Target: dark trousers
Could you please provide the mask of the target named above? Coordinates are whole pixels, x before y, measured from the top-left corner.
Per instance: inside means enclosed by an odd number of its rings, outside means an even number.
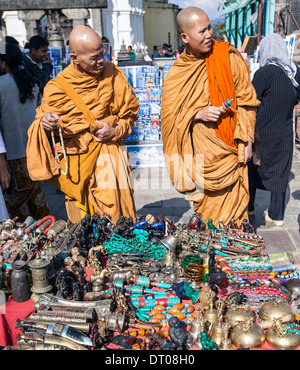
[[[271,192],[270,203],[268,209],[268,214],[271,219],[280,221],[284,220],[285,206],[285,202],[286,192],[282,193],[275,192]],[[254,211],[254,205],[255,201],[256,191],[257,188],[253,187],[250,187],[249,190],[250,194],[249,207],[249,211]],[[263,189],[261,190],[265,190],[267,189]]]
[[[280,221],[284,220],[286,192],[271,192],[270,203],[268,209],[268,214],[271,219]],[[249,188],[250,198],[248,208],[249,211],[254,211],[254,207],[256,194],[257,189],[268,191],[263,184],[257,170],[256,166],[249,162],[248,168],[249,176]]]

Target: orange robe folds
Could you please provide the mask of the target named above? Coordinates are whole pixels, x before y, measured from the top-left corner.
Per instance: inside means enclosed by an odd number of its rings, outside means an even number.
[[[122,72],[112,63],[106,62],[102,73],[98,76],[83,74],[76,70],[72,64],[59,74],[70,84],[77,94],[89,109],[89,115],[85,115],[58,84],[56,79],[51,80],[46,86],[41,106],[37,110],[36,119],[28,130],[27,160],[29,175],[34,180],[47,181],[65,194],[67,199],[75,201],[77,206],[82,210],[81,217],[87,212],[91,214],[94,212],[105,213],[111,216],[114,223],[122,215],[135,218],[136,213],[130,174],[131,170],[128,152],[122,140],[130,133],[138,114],[139,104],[135,94]],[[62,127],[63,141],[67,156],[69,170],[67,175],[62,174],[56,166],[53,151],[51,138],[47,137],[42,125],[42,118],[46,112],[57,113],[62,119]],[[93,133],[95,120],[105,121],[114,127],[119,125],[119,134],[112,141],[104,143],[96,142]],[[55,130],[56,148],[64,170],[63,151],[58,130]],[[72,222],[79,222],[73,218]]]
[[[200,212],[205,223],[211,218],[217,226],[221,218],[226,225],[233,218],[238,222],[247,217],[247,210],[249,198],[247,168],[244,164],[245,144],[250,136],[254,141],[254,134],[256,111],[259,104],[255,91],[249,78],[249,70],[239,52],[229,43],[214,41],[212,52],[197,58],[184,52],[171,68],[167,75],[164,83],[162,103],[162,131],[163,147],[166,164],[172,183],[177,190],[188,195],[187,199],[194,202],[194,211]],[[193,121],[194,116],[201,110],[209,106],[221,106],[228,98],[233,100],[232,109],[223,114],[217,123],[209,122]]]

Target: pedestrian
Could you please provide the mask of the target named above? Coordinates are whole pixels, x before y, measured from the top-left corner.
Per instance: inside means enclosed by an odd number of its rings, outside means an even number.
[[[173,57],[175,53],[172,50],[172,46],[167,44],[163,44],[163,48],[164,56],[167,57]]]
[[[5,221],[3,220],[9,219],[9,216],[6,205],[4,200],[3,193],[8,187],[9,189],[10,181],[10,175],[7,168],[5,156],[6,150],[5,146],[1,132],[0,133],[0,183],[1,187],[0,192],[0,222]]]
[[[14,37],[10,36],[6,35],[8,36],[5,36],[5,41],[7,45],[7,43],[15,45],[21,49],[19,42]]]
[[[151,59],[153,59],[153,56],[154,54],[157,50],[157,45],[154,45],[153,48],[153,50],[148,54]]]
[[[201,214],[203,220],[206,224],[210,220],[218,225],[221,218],[226,225],[234,218],[239,225],[246,217],[249,198],[247,163],[253,154],[251,144],[254,137],[255,115],[259,102],[250,80],[248,67],[239,52],[229,42],[218,42],[212,39],[212,26],[207,14],[197,7],[187,7],[178,14],[177,21],[178,29],[186,49],[171,67],[164,82],[161,114],[163,149],[169,174],[174,187],[180,192],[187,194],[187,199],[194,202],[194,211]],[[223,104],[228,98],[230,102],[228,109],[224,109]]]
[[[49,42],[41,36],[35,35],[30,38],[28,46],[29,50],[29,54],[23,54],[23,64],[25,69],[29,74],[35,83],[39,85],[41,95],[43,95],[43,90],[45,86],[50,79],[53,68],[54,68],[50,57],[48,53]]]
[[[128,46],[128,51],[130,55],[131,59],[131,61],[135,61],[136,59],[136,55],[133,51],[132,46]]]
[[[49,214],[49,210],[46,199],[40,183],[31,180],[27,170],[26,159],[27,131],[35,116],[39,92],[38,86],[32,81],[31,77],[27,74],[22,65],[22,52],[17,46],[10,44],[6,44],[6,54],[0,56],[1,64],[1,68],[6,74],[0,77],[0,113],[1,115],[0,126],[6,150],[6,163],[10,176],[9,188],[6,184],[1,183],[8,212],[11,218],[17,217],[21,223],[29,216],[39,219]]]
[[[164,50],[162,45],[157,45],[157,50],[154,51],[153,55],[153,59],[156,58],[164,58],[165,56]]]
[[[286,193],[292,164],[293,152],[293,113],[295,105],[300,101],[300,69],[289,59],[287,48],[284,40],[279,34],[273,33],[264,37],[259,46],[259,68],[256,72],[252,81],[261,104],[258,109],[255,133],[256,138],[253,147],[254,154],[253,159],[249,164],[249,186],[250,190],[249,215],[255,214],[255,201],[256,189],[262,189],[270,192],[270,201],[268,209],[264,215],[266,224],[274,226],[284,226],[284,220]]]
[[[135,206],[130,178],[131,169],[129,163],[129,156],[123,140],[131,131],[140,109],[138,100],[132,88],[119,68],[113,63],[104,61],[102,40],[97,33],[87,26],[78,26],[70,33],[70,47],[72,63],[55,78],[48,83],[45,89],[42,104],[37,110],[36,119],[31,126],[28,133],[29,139],[27,150],[28,156],[27,161],[31,177],[35,179],[46,180],[66,195],[66,207],[69,219],[73,223],[79,222],[86,214],[105,213],[111,217],[114,223],[121,216],[135,218]],[[52,145],[60,157],[56,161],[52,149]],[[60,162],[61,170],[57,168],[56,164]],[[52,135],[55,143],[53,146]]]

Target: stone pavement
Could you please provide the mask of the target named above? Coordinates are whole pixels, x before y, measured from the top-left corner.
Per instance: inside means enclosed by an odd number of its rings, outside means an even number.
[[[250,221],[257,230],[257,233],[263,237],[266,242],[266,249],[265,253],[272,253],[291,252],[295,258],[295,263],[300,264],[300,151],[296,149],[288,189],[286,203],[285,223],[284,227],[266,227],[263,217],[263,213],[267,209],[270,196],[268,192],[259,190],[257,191],[256,202],[256,215],[250,217]],[[192,204],[185,200],[185,196],[177,192],[170,183],[169,177],[165,168],[143,168],[133,170],[134,189],[135,189],[134,195],[138,214],[146,215],[151,214],[154,216],[161,215],[169,217],[174,222],[180,222],[184,223],[188,221],[193,212]],[[48,201],[50,209],[50,214],[54,215],[57,219],[67,219],[64,203],[64,195],[48,184],[44,183],[43,185]]]

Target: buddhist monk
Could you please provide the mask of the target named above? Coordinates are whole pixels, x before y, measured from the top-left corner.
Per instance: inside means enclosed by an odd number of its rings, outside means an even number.
[[[200,213],[204,222],[210,221],[218,225],[221,218],[226,225],[234,218],[238,226],[247,216],[247,207],[249,198],[247,168],[247,163],[252,155],[252,143],[254,139],[254,132],[256,112],[259,104],[255,91],[249,79],[249,70],[240,53],[229,42],[218,42],[212,38],[212,26],[207,14],[197,7],[187,7],[178,14],[177,24],[185,49],[168,73],[164,83],[162,103],[162,134],[164,155],[172,183],[178,191],[187,194],[187,199],[193,202],[195,212]],[[222,105],[228,100],[227,105]]]
[[[31,178],[47,181],[66,195],[66,207],[69,219],[74,223],[79,222],[87,213],[91,215],[96,212],[109,215],[114,223],[121,215],[135,219],[136,213],[130,177],[131,170],[127,150],[122,141],[131,131],[139,110],[139,103],[133,90],[120,69],[111,62],[104,62],[102,41],[98,34],[87,26],[77,26],[71,33],[69,41],[72,63],[46,85],[41,106],[37,110],[36,118],[28,131],[27,162]]]

